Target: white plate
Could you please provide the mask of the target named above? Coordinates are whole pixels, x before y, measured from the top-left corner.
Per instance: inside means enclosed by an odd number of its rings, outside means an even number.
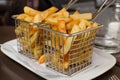
[[[33,72],[34,73],[46,79],[51,80],[89,80],[97,77],[110,69],[115,65],[116,61],[116,60],[112,55],[108,54],[107,54],[104,52],[100,50],[95,48],[93,52],[93,61],[92,65],[88,68],[84,70],[80,71],[76,74],[72,76],[71,77],[60,74],[54,71],[50,70],[44,66],[46,65],[44,64],[41,65],[39,64],[34,60],[30,59],[27,57],[17,52],[17,43],[16,39],[14,40],[12,40],[5,43],[1,46],[1,51],[6,55],[17,62],[22,65],[26,68]]]

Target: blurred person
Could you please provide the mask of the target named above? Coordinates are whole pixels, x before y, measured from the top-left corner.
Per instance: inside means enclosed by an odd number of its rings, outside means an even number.
[[[54,5],[49,1],[51,0],[39,0],[39,3],[38,10],[42,11],[51,7],[52,6]]]
[[[9,2],[8,7],[8,9],[6,13],[5,12],[4,21],[4,25],[12,25],[13,26],[15,22],[14,23],[14,19],[12,19],[12,15],[14,15],[18,14],[23,13],[23,9],[25,5],[26,7],[27,3],[27,0],[11,0],[11,2]]]
[[[70,0],[63,0],[65,1],[61,0],[10,0],[11,2],[10,1],[9,6],[7,12],[5,13],[4,24],[5,25],[9,25],[14,26],[15,24],[15,22],[13,18],[12,20],[12,15],[16,15],[25,12],[23,10],[24,6],[28,6],[35,9],[42,11],[49,8],[53,6],[58,7],[56,8],[61,9],[63,4],[67,4]]]
[[[15,22],[13,18],[12,20],[12,15],[16,15],[25,12],[23,10],[24,6],[28,6],[38,10],[42,11],[52,6],[53,6],[49,0],[11,0],[10,4],[9,2],[9,7],[6,13],[5,12],[4,21],[4,25],[8,25],[13,26],[15,25]]]

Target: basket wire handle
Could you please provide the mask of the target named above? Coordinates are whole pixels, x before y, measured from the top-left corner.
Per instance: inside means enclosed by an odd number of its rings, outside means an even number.
[[[105,0],[102,5],[100,6],[100,8],[96,11],[96,13],[93,15],[93,18],[92,21],[95,21],[95,20],[103,11],[106,10],[110,5],[112,5],[116,0],[112,0],[110,1],[110,0]],[[107,5],[106,4],[107,4]],[[105,6],[106,5],[106,6]]]
[[[70,0],[65,7],[67,10],[79,0]]]
[[[95,19],[105,10],[117,0],[112,0],[110,1],[110,0],[105,0],[102,5],[100,6],[100,8],[95,12],[95,14],[93,15],[92,21],[95,21]],[[67,5],[65,7],[68,10],[71,6],[74,5],[78,0],[70,0]],[[107,4],[107,5],[106,4]],[[105,5],[106,5],[106,6]]]

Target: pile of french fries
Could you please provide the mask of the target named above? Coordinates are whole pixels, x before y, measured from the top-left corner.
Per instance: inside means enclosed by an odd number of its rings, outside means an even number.
[[[16,19],[25,21],[35,23],[47,22],[48,23],[51,25],[51,29],[59,32],[67,34],[71,34],[85,30],[90,28],[97,27],[99,24],[95,22],[91,22],[92,17],[92,13],[80,13],[77,11],[76,11],[72,14],[71,14],[64,8],[60,9],[62,10],[58,10],[58,8],[54,7],[54,6],[48,9],[43,11],[39,11],[34,9],[27,6],[25,6],[24,9],[24,13],[19,14],[16,18]],[[31,41],[29,42],[28,42],[19,38],[19,42],[23,45],[26,46],[25,49],[25,50],[29,50],[29,47],[32,47],[32,52],[34,56],[35,59],[37,59],[39,64],[41,64],[45,62],[48,57],[50,57],[49,54],[43,54],[43,48],[42,43],[38,45],[35,45],[35,41],[38,40],[39,36],[39,35],[41,32],[38,27],[39,26],[30,26],[26,28],[25,25],[23,24],[21,22],[21,25],[17,26],[16,30],[15,28],[15,32],[18,36],[21,33],[23,33],[25,38],[27,38]],[[53,65],[57,66],[60,70],[62,68],[67,69],[69,66],[68,59],[66,59],[69,51],[71,47],[71,43],[73,39],[73,37],[65,37],[64,39],[64,43],[59,43],[65,45],[61,47],[62,46],[57,45],[56,49],[57,48],[61,49],[58,51],[63,53],[62,50],[64,49],[64,66],[63,66],[59,63],[58,65],[57,63],[58,59],[56,58],[60,58],[60,55],[58,54],[50,54],[56,57],[51,58],[53,62]],[[26,33],[27,29],[31,30],[28,32],[30,33]],[[54,32],[52,35],[54,36]],[[58,39],[57,37],[56,35],[56,39]],[[22,28],[22,30],[19,29]],[[51,43],[54,44],[54,42]],[[23,25],[24,25],[25,26],[21,26]]]

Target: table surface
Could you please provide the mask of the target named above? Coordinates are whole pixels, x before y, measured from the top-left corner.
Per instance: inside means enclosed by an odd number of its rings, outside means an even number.
[[[5,55],[0,51],[0,80],[45,80],[45,79],[39,76],[28,70],[21,65],[16,62]],[[0,43],[4,43],[5,42],[16,38],[14,31],[14,27],[7,26],[5,27],[0,27]],[[119,73],[120,75],[120,66],[116,64],[115,66],[108,71],[96,78],[93,80],[108,80],[111,75],[114,74],[115,74]]]

